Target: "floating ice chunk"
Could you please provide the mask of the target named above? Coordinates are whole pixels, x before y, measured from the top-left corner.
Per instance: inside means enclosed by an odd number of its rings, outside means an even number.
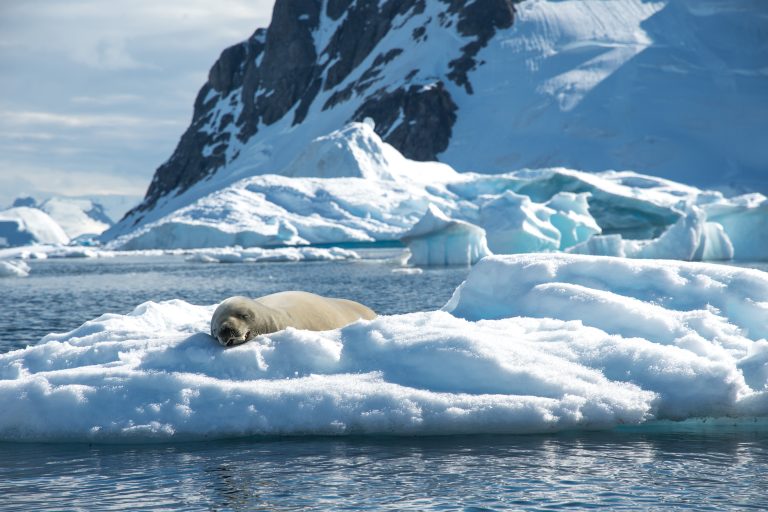
[[[22,207],[15,207],[0,211],[0,246],[10,247],[35,244],[65,244],[69,242],[69,238],[59,225],[46,213],[36,208]]]
[[[627,256],[643,258],[674,259],[686,261],[692,261],[697,254],[697,250],[702,243],[703,226],[705,221],[705,214],[699,209],[694,207],[669,228],[659,237],[641,246],[636,253],[628,253]]]
[[[588,199],[591,193],[558,192],[545,204],[556,212],[550,216],[550,222],[561,233],[559,249],[563,250],[588,240],[595,235],[601,233],[601,229],[589,212]]]
[[[704,206],[708,219],[721,225],[733,246],[733,258],[744,261],[763,261],[768,260],[768,198],[760,194],[749,194],[744,196],[713,202]]]
[[[586,241],[568,248],[567,253],[601,256],[605,256],[626,257],[625,248],[625,242],[619,234],[611,235],[597,235],[592,237]]]
[[[0,260],[0,277],[27,277],[29,274],[30,268],[28,264],[21,260]]]
[[[550,219],[555,211],[545,205],[533,202],[529,197],[517,194],[508,190],[502,194],[488,198],[487,202],[480,206],[479,215],[479,224],[486,230],[489,249],[495,253],[517,253],[558,250],[560,244],[560,232],[551,224]]]
[[[514,320],[492,323],[470,323],[440,311],[386,317],[332,331],[314,332],[291,329],[260,337],[233,350],[223,350],[206,333],[214,306],[194,306],[181,301],[142,304],[131,315],[105,315],[69,333],[48,336],[40,345],[0,355],[0,401],[7,406],[0,418],[0,440],[170,440],[205,439],[266,434],[417,434],[549,432],[577,428],[609,428],[617,424],[636,424],[649,418],[656,395],[629,383],[609,381],[601,372],[538,349],[544,342],[537,325]],[[549,326],[545,334],[570,339],[594,335],[593,330],[562,323]]]
[[[408,231],[401,237],[401,241],[407,245],[410,252],[409,264],[422,266],[461,265],[473,264],[491,253],[488,248],[484,229],[470,223],[449,218],[437,207],[430,204],[421,219]]]

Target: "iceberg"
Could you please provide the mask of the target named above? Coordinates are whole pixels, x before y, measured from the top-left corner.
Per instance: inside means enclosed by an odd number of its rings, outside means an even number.
[[[507,190],[501,194],[494,196],[480,206],[479,213],[480,223],[489,235],[489,248],[496,253],[516,253],[546,251],[559,249],[561,234],[549,220],[555,211],[542,204],[532,202],[530,198]]]
[[[207,334],[214,305],[193,305],[180,300],[143,303],[127,315],[105,314],[69,332],[47,335],[36,345],[0,355],[0,400],[6,407],[0,418],[1,441],[69,440],[86,442],[179,441],[262,435],[305,435],[523,433],[663,425],[678,421],[703,422],[712,417],[759,426],[768,416],[768,274],[756,270],[711,264],[546,253],[488,256],[476,264],[443,310],[384,316],[331,331],[315,332],[290,329],[260,337],[233,349],[223,349]]]
[[[137,226],[120,223],[101,237],[109,250],[189,249],[239,246],[247,248],[394,241],[416,225],[431,205],[439,209],[447,218],[484,228],[488,249],[497,254],[552,251],[690,260],[768,260],[768,249],[757,241],[768,236],[767,199],[758,194],[726,199],[720,192],[702,190],[667,180],[628,171],[589,173],[564,168],[526,169],[495,175],[456,172],[444,163],[411,161],[380,139],[369,123],[354,123],[314,140],[277,174],[261,174],[224,183],[200,183],[197,198],[180,206],[173,199]],[[459,253],[455,260],[467,258]]]
[[[407,263],[420,266],[471,265],[488,255],[492,254],[488,248],[484,229],[470,223],[451,219],[431,203],[422,218],[399,239],[408,247],[410,253]]]
[[[35,244],[65,244],[69,243],[69,238],[60,226],[46,213],[36,208],[19,206],[0,211],[0,247],[10,247]]]

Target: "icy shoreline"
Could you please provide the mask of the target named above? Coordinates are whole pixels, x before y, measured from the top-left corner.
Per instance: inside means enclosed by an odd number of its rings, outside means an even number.
[[[197,306],[178,300],[143,304],[127,315],[106,314],[68,333],[47,335],[38,345],[0,355],[0,399],[7,409],[0,419],[1,441],[161,442],[269,435],[431,435],[484,433],[537,433],[636,426],[689,428],[702,418],[721,418],[717,422],[762,428],[768,415],[768,273],[722,265],[570,255],[534,254],[484,258],[472,271],[443,310],[387,316],[328,332],[286,331],[262,337],[235,349],[223,350],[206,334],[214,306]]]

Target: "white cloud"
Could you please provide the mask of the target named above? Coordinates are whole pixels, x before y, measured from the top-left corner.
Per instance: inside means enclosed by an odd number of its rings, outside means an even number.
[[[79,114],[61,114],[49,112],[11,111],[0,111],[3,122],[12,125],[30,125],[59,126],[77,128],[110,127],[136,127],[146,125],[161,125],[181,127],[183,122],[173,119],[156,119],[125,115],[105,114],[101,115]]]
[[[11,194],[40,192],[79,195],[91,193],[143,194],[156,167],[167,159],[191,118],[194,99],[216,58],[224,48],[247,38],[256,28],[268,25],[274,0],[109,0],[0,0],[0,115],[0,206],[12,199]]]

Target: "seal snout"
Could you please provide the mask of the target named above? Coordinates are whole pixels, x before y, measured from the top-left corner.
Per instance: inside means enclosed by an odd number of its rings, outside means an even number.
[[[248,340],[249,338],[250,331],[246,332],[245,335],[241,334],[237,329],[225,324],[218,332],[216,337],[220,344],[227,347],[230,347]]]

